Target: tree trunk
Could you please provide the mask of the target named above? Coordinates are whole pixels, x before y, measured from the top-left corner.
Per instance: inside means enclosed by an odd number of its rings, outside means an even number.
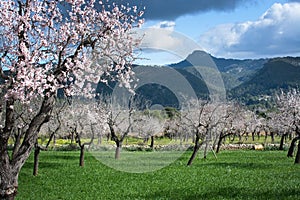
[[[151,140],[150,147],[152,150],[154,147],[154,136],[151,136]]]
[[[75,136],[72,130],[71,133],[71,139],[70,137],[71,141],[71,143],[72,145],[75,139]]]
[[[202,141],[200,144],[199,141],[200,138],[197,136],[195,140],[195,144],[192,155],[189,160],[187,164],[188,166],[192,165],[192,163],[196,156],[198,151],[200,148],[202,144]]]
[[[56,142],[56,137],[54,133],[53,138],[53,145],[55,148]]]
[[[300,140],[298,143],[298,148],[297,153],[295,159],[295,164],[300,164]]]
[[[279,150],[283,150],[284,141],[286,134],[283,134],[281,137],[280,143]]]
[[[101,145],[102,141],[102,137],[100,133],[98,136],[98,138],[97,145]]]
[[[233,142],[234,142],[236,135],[237,134],[233,134],[233,136],[231,140]]]
[[[266,143],[268,138],[268,134],[269,133],[265,132],[265,139],[264,143]]]
[[[205,160],[207,157],[207,151],[209,146],[209,142],[207,141],[206,140],[205,145],[203,157]]]
[[[188,134],[185,134],[184,138],[184,142],[188,142],[189,136]]]
[[[195,143],[196,141],[196,137],[194,136],[192,136],[192,143]]]
[[[274,136],[274,132],[271,132],[271,138],[273,145],[275,140]]]
[[[119,160],[118,159],[120,158],[120,154],[122,146],[122,144],[118,143],[115,151],[115,159]]]
[[[291,132],[288,136],[290,141],[291,139],[292,141],[293,135]]]
[[[297,140],[299,140],[300,138],[300,137],[297,137],[293,139],[291,143],[290,148],[289,148],[287,156],[289,157],[293,157],[294,149],[296,145]]]
[[[217,146],[216,153],[219,153],[222,142],[224,137],[223,138],[223,134],[220,134],[220,135]]]
[[[79,166],[84,167],[84,157],[85,149],[85,145],[81,145],[80,148],[80,159]]]
[[[238,137],[239,137],[239,143],[242,143],[242,135],[240,133]]]
[[[39,146],[37,144],[34,151],[34,162],[33,175],[36,176],[38,175],[38,171],[39,159],[40,150],[41,150]]]
[[[17,193],[18,183],[18,176],[21,169],[25,162],[28,158],[33,147],[37,139],[38,134],[41,126],[49,120],[49,114],[54,104],[54,97],[53,96],[44,99],[41,107],[39,112],[32,119],[28,125],[28,127],[24,133],[24,137],[21,143],[15,143],[14,145],[19,147],[14,149],[10,157],[7,149],[9,136],[12,135],[13,127],[15,122],[14,117],[13,111],[9,108],[6,109],[6,115],[5,126],[0,135],[0,199],[11,200],[15,197]],[[6,105],[7,106],[14,105],[9,100]]]
[[[15,196],[17,195],[18,181],[18,176],[19,170],[7,162],[5,163],[2,162],[3,165],[0,166],[0,199],[3,200],[14,200]],[[8,161],[8,159],[4,159],[7,161]],[[3,157],[3,155],[0,156]]]

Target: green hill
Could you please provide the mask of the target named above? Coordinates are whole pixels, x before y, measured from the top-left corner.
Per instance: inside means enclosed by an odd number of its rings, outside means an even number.
[[[240,100],[250,104],[249,99],[255,99],[252,97],[258,97],[262,96],[273,95],[277,91],[281,89],[285,90],[294,87],[300,87],[300,58],[294,58],[288,57],[286,58],[280,58],[272,59],[264,65],[264,67],[256,72],[251,79],[243,83],[237,87],[228,92],[229,97]]]
[[[213,65],[218,68],[222,76],[224,83],[226,89],[229,90],[236,87],[244,82],[249,80],[253,74],[263,67],[268,60],[269,59],[246,59],[242,60],[238,59],[232,59],[218,58],[210,55],[203,51],[195,51],[189,55],[186,59],[178,63],[170,64],[170,68],[171,67],[178,69],[182,69],[189,70],[193,65],[193,61],[200,64],[204,65]]]

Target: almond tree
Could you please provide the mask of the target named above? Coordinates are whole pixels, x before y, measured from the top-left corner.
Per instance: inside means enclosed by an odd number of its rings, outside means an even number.
[[[291,91],[285,92],[281,91],[281,93],[275,97],[277,97],[277,103],[280,114],[281,117],[284,118],[286,126],[290,127],[289,132],[294,131],[296,134],[291,143],[291,145],[288,152],[288,157],[293,157],[293,155],[294,149],[298,141],[298,146],[297,153],[295,159],[295,164],[300,164],[300,91],[297,89],[292,89]]]
[[[132,128],[134,134],[139,134],[136,136],[144,138],[144,141],[148,141],[149,137],[151,139],[150,146],[151,149],[155,148],[154,147],[154,136],[160,134],[163,130],[164,125],[164,121],[165,121],[161,115],[161,113],[156,113],[155,115],[155,111],[146,110],[146,111],[135,114],[134,119],[135,117],[135,122]]]
[[[187,165],[191,165],[196,156],[198,151],[203,144],[206,144],[205,149],[205,153],[210,143],[213,139],[219,138],[215,134],[219,133],[213,129],[218,128],[219,124],[224,122],[228,118],[228,114],[226,110],[227,105],[225,104],[212,103],[208,101],[192,100],[188,102],[188,105],[183,109],[182,114],[182,126],[188,126],[189,128],[196,137],[192,155],[189,160]],[[206,155],[203,156],[206,157]]]
[[[63,130],[68,130],[74,134],[76,143],[80,146],[80,155],[79,164],[82,168],[84,165],[85,147],[92,145],[97,131],[101,132],[100,131],[106,128],[106,116],[99,112],[95,112],[100,109],[94,100],[86,101],[82,99],[73,99],[70,105],[66,107],[62,116],[62,122],[64,127],[67,127]]]
[[[138,42],[133,38],[131,29],[141,25],[144,21],[139,19],[142,13],[138,11],[136,6],[131,7],[122,5],[110,4],[110,5],[92,0],[86,2],[82,0],[69,0],[65,1],[59,0],[0,0],[0,56],[1,98],[0,159],[0,199],[14,199],[18,186],[18,175],[21,168],[27,159],[35,143],[41,126],[49,120],[50,113],[54,105],[56,92],[59,88],[63,90],[67,96],[79,94],[91,97],[93,83],[97,84],[101,76],[113,72],[115,79],[119,80],[125,87],[130,88],[130,80],[132,76],[131,64],[135,58],[133,51]],[[18,129],[15,128],[19,125],[16,120],[17,116],[15,108],[17,104],[23,104],[23,109],[31,113],[31,118]],[[41,104],[38,110],[32,110],[30,102],[35,99],[41,99]],[[12,154],[8,151],[9,142],[14,135],[22,139],[14,141]],[[97,11],[95,7],[101,7]]]
[[[218,134],[219,138],[216,140],[218,141],[217,144],[216,153],[219,153],[221,146],[222,142],[226,139],[225,138],[230,136],[233,135],[242,134],[239,132],[245,132],[246,130],[245,124],[244,123],[247,118],[245,115],[245,113],[241,106],[237,104],[231,104],[227,111],[228,115],[227,119],[223,121],[219,135]]]
[[[116,99],[111,98],[106,101],[107,103],[107,108],[106,106],[107,112],[107,124],[109,128],[111,140],[115,142],[116,146],[115,155],[115,159],[119,159],[123,143],[123,142],[128,135],[131,131],[135,120],[133,116],[136,111],[135,107],[134,102],[131,101],[128,106],[124,106],[123,103],[119,104],[119,101],[114,100]]]
[[[284,150],[284,145],[287,137],[290,136],[291,139],[293,131],[293,125],[292,127],[293,121],[293,120],[285,114],[285,112],[282,113],[280,110],[276,110],[268,114],[268,116],[270,119],[268,121],[268,125],[271,133],[272,141],[274,141],[274,137],[276,133],[276,135],[281,137],[279,148],[279,150]]]

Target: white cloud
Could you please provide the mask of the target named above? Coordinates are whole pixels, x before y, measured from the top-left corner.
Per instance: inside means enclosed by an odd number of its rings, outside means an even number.
[[[225,57],[238,57],[242,58],[249,57],[262,57],[273,56],[296,55],[300,55],[300,9],[300,3],[289,3],[283,4],[275,3],[272,7],[265,12],[258,20],[232,24],[226,24],[220,25],[204,33],[200,38],[200,45],[210,53],[214,55]]]
[[[160,50],[171,49],[175,48],[178,46],[182,45],[182,41],[179,39],[173,36],[173,31],[171,30],[165,29],[165,30],[157,28],[148,29],[146,33],[145,31],[145,36],[142,42],[142,45],[145,47],[150,47],[154,49]]]
[[[183,34],[173,30],[175,23],[167,23],[163,22],[149,28],[139,29],[136,31],[136,35],[138,38],[142,38],[139,48],[142,52],[145,59],[150,59],[150,63],[152,60],[154,64],[168,64],[181,61],[185,59],[189,54],[195,50],[202,50],[202,49],[197,42],[187,36]],[[159,60],[161,62],[154,63]],[[163,27],[165,28],[158,28]]]
[[[139,33],[144,35],[142,42],[142,46],[148,48],[146,47],[150,47],[153,49],[161,50],[170,49],[174,48],[180,45],[182,45],[182,43],[178,38],[173,36],[174,29],[175,25],[176,25],[174,21],[162,21],[146,29],[145,28],[145,33],[143,30]]]
[[[172,31],[174,30],[176,23],[173,21],[164,21],[160,22],[157,24],[149,28],[161,28],[166,29]]]

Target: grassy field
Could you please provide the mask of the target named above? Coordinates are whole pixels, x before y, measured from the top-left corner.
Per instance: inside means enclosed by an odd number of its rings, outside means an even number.
[[[33,159],[31,157],[22,169],[19,179],[19,193],[16,199],[24,199],[28,200],[45,199],[49,200],[68,199],[72,200],[77,199],[110,199],[114,200],[123,199],[192,199],[300,199],[300,165],[293,165],[293,159],[286,158],[286,152],[276,151],[252,151],[222,151],[216,160],[211,153],[205,161],[198,157],[192,166],[188,167],[185,165],[192,152],[187,152],[174,162],[168,166],[157,171],[146,173],[129,173],[116,170],[106,166],[100,162],[91,153],[87,153],[86,158],[86,165],[82,168],[78,166],[79,158],[79,152],[65,152],[55,151],[41,152],[39,174],[36,178],[32,176]],[[136,152],[142,154],[146,154],[150,152]],[[122,163],[126,161],[126,156],[124,156]]]

